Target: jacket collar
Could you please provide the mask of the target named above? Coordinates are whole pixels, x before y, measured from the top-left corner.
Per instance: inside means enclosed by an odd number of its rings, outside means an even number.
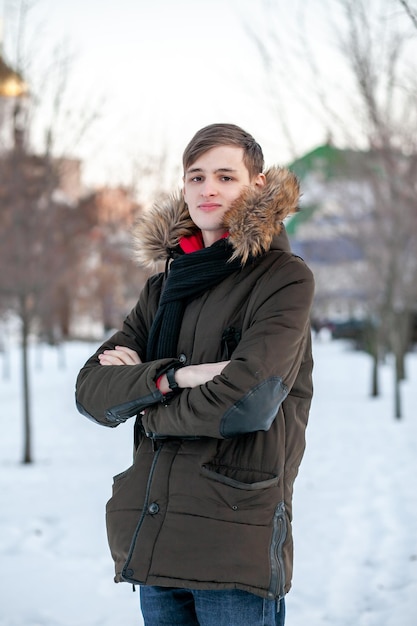
[[[290,250],[288,241],[282,222],[289,214],[296,211],[299,199],[299,185],[296,176],[286,168],[272,167],[265,172],[266,184],[262,187],[246,188],[225,215],[224,225],[229,232],[229,240],[234,250],[233,258],[240,258],[243,266],[250,255],[256,257],[272,249]],[[190,217],[187,206],[183,199],[182,193],[178,192],[142,214],[133,231],[137,259],[141,264],[151,267],[160,262],[164,262],[177,250],[180,238],[194,235],[198,230]]]

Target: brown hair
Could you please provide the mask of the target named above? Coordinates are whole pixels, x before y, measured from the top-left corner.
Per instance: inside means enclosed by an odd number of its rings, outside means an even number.
[[[202,154],[215,147],[227,145],[237,146],[243,148],[244,153],[243,160],[251,178],[262,172],[264,165],[264,159],[261,147],[250,134],[234,124],[219,123],[209,125],[199,130],[191,140],[185,149],[183,155],[183,163],[184,173]]]

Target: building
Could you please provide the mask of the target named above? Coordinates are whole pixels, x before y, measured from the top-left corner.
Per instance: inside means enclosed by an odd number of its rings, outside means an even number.
[[[339,149],[328,143],[318,147],[295,161],[289,167],[300,178],[302,194],[300,202],[300,211],[289,217],[286,227],[294,252],[306,260],[314,272],[316,280],[315,316],[322,318],[345,318],[363,315],[363,304],[367,297],[366,264],[363,243],[358,231],[371,215],[374,202],[366,167],[363,166],[369,156],[365,153]]]

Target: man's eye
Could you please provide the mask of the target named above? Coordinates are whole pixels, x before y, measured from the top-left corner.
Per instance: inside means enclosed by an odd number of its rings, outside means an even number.
[[[228,181],[234,180],[231,177],[227,176],[222,176],[221,180],[222,178],[222,180],[227,182]]]
[[[191,182],[200,182],[202,179],[202,177],[200,176],[196,176],[191,178]]]

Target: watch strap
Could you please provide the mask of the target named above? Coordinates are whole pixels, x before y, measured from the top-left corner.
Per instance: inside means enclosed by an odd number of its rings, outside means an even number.
[[[177,367],[172,367],[166,371],[166,375],[169,387],[172,391],[176,391],[180,389],[180,388],[175,379],[175,373],[177,369],[180,369]]]

